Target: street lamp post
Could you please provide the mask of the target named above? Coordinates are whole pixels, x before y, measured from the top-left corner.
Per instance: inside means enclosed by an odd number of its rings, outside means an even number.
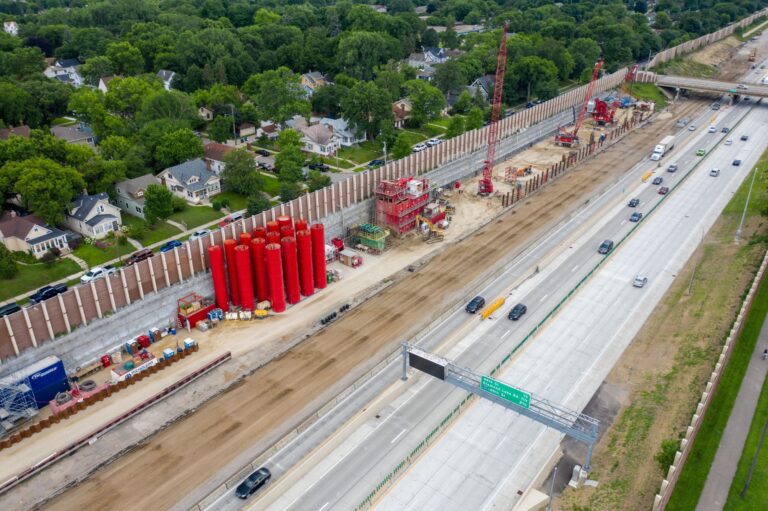
[[[759,167],[755,166],[750,186],[748,192],[739,226],[736,232],[734,242],[739,243],[749,203],[753,186],[756,178],[758,168]]]

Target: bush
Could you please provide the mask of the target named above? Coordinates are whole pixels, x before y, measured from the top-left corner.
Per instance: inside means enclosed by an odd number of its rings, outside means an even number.
[[[211,206],[213,210],[218,211],[222,210],[223,205],[221,199],[213,199],[211,202]]]
[[[11,279],[18,273],[18,269],[15,258],[13,253],[8,250],[5,246],[0,244],[0,278],[5,279]]]
[[[183,212],[187,207],[187,202],[182,198],[177,196],[173,196],[171,200],[172,208],[174,213]]]
[[[132,226],[124,226],[123,231],[126,236],[138,240],[142,240],[146,235],[147,226],[146,222],[137,223]]]
[[[252,216],[267,210],[271,209],[271,204],[270,200],[268,196],[262,192],[258,192],[258,193],[248,198],[247,203],[247,215]]]
[[[121,235],[117,237],[117,242],[118,246],[124,246],[128,244],[128,240],[126,235]]]
[[[60,252],[56,247],[52,247],[41,257],[40,261],[48,265],[52,265],[59,256]]]
[[[665,474],[667,470],[672,464],[679,445],[679,440],[667,439],[662,441],[660,451],[656,454],[655,458],[661,469]]]

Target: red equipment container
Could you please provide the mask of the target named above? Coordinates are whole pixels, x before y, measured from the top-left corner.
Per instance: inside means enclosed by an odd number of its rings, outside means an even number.
[[[280,233],[282,238],[287,237],[294,237],[294,232],[292,227],[287,225],[285,225],[280,228]]]
[[[136,340],[143,348],[147,348],[151,345],[151,341],[148,335],[139,335]]]
[[[296,239],[292,237],[284,237],[281,241],[282,256],[287,298],[288,303],[295,304],[300,301],[300,291],[298,267]]]
[[[344,242],[341,238],[335,237],[331,239],[331,244],[336,248],[337,252],[342,252],[345,248]]]
[[[265,258],[265,251],[266,243],[264,239],[256,238],[251,241],[251,252],[253,264],[253,275],[255,283],[255,288],[257,301],[261,302],[269,299],[269,290],[267,270]]]
[[[277,216],[277,221],[278,223],[281,228],[284,226],[289,226],[293,228],[293,223],[291,217],[287,215]]]
[[[298,251],[298,255],[300,287],[301,294],[306,297],[311,296],[314,292],[314,278],[312,261],[311,236],[309,230],[301,230],[296,232],[296,238]],[[298,220],[295,225],[299,225]]]
[[[266,224],[266,231],[269,232],[275,232],[279,233],[279,229],[280,227],[277,221],[268,221]]]
[[[281,239],[281,234],[280,236],[279,232],[269,231],[266,235],[266,240],[267,244],[279,244]]]
[[[233,239],[228,239],[224,241],[225,255],[226,253],[227,272],[229,281],[230,293],[230,297],[233,304],[238,306],[241,304],[240,300],[235,255],[235,249],[237,245],[237,241]]]
[[[325,245],[324,234],[324,228],[323,224],[314,224],[310,227],[313,262],[314,282],[315,289],[323,289],[327,286],[326,275]]]
[[[224,261],[224,252],[220,246],[216,245],[211,245],[208,249],[216,301],[218,307],[224,311],[228,311],[228,300],[226,280],[226,275]]]
[[[270,297],[271,306],[273,311],[279,313],[285,311],[286,307],[281,256],[281,246],[278,244],[267,244],[265,248],[266,269],[268,274]]]
[[[100,359],[101,361],[102,367],[104,367],[105,368],[110,366],[111,364],[111,359],[109,355],[102,355]]]
[[[251,234],[247,232],[243,232],[239,234],[240,245],[250,246],[250,242],[252,238]]]
[[[261,226],[257,226],[253,228],[252,238],[254,239],[259,238],[267,240],[266,239],[266,228]]]
[[[307,220],[302,218],[301,218],[294,220],[294,228],[296,232],[304,230],[308,230],[308,225],[309,225]]]
[[[251,269],[251,262],[250,249],[249,245],[240,245],[235,248],[237,265],[238,282],[242,307],[246,310],[252,310],[255,308],[254,304],[253,281]]]

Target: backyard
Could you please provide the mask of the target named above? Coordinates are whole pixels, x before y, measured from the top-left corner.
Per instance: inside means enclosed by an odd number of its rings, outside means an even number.
[[[114,237],[113,239],[95,240],[91,243],[84,242],[77,248],[73,251],[73,255],[85,261],[89,267],[93,267],[128,254],[135,250],[131,244],[127,243],[120,245]]]
[[[191,229],[204,224],[210,223],[224,216],[222,212],[213,210],[210,206],[188,206],[184,211],[172,214],[169,219],[186,226],[187,229]]]
[[[146,247],[167,239],[180,233],[180,230],[166,222],[159,222],[154,226],[149,227],[144,220],[127,214],[123,216],[123,223],[136,233],[136,229],[144,234],[139,238],[133,237],[141,244]]]

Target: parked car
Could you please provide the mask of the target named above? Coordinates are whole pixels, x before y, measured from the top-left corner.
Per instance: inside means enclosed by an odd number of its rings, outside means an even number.
[[[242,499],[246,499],[266,484],[267,484],[271,477],[270,471],[266,468],[262,467],[248,476],[236,489],[236,496]]]
[[[527,308],[523,303],[519,303],[513,307],[510,311],[508,315],[508,319],[516,321],[523,315],[527,312]]]
[[[725,146],[729,146],[733,144],[733,140],[731,139],[727,139],[724,144]]]
[[[748,141],[749,138],[748,135],[742,135],[740,138],[741,141]]]
[[[740,166],[742,162],[742,160],[738,159],[734,159],[732,163],[733,166]]]
[[[678,164],[675,162],[674,162],[670,164],[667,169],[668,172],[673,173],[677,171],[678,169]]]
[[[12,302],[0,307],[0,317],[3,317],[19,311],[22,309],[16,302]]]
[[[116,272],[116,268],[111,265],[106,265],[102,267],[96,267],[92,268],[87,272],[80,278],[81,283],[87,283],[103,278]]]
[[[423,151],[427,149],[427,145],[423,143],[421,143],[414,145],[412,151],[414,152],[412,153],[417,153]]]
[[[330,170],[329,166],[323,163],[309,163],[308,168],[312,170],[317,170],[322,172],[326,172]]]
[[[473,314],[479,311],[485,304],[485,299],[481,296],[477,296],[471,300],[467,305],[465,309],[469,313]]]
[[[192,241],[202,238],[211,234],[211,232],[208,228],[203,230],[195,231],[190,235],[189,240]]]
[[[708,128],[708,133],[716,133],[716,126],[712,125]]]
[[[30,301],[37,303],[41,302],[62,293],[66,292],[68,288],[66,284],[61,283],[51,286],[46,286],[40,289],[35,293],[29,297]]]
[[[242,219],[244,214],[240,213],[234,213],[226,217],[220,221],[218,225],[221,227],[224,227],[234,222]]]
[[[125,261],[126,266],[130,266],[134,264],[154,256],[154,252],[149,248],[145,248],[134,253]]]
[[[648,282],[648,278],[645,276],[638,275],[634,278],[633,282],[633,286],[638,288],[642,288]]]
[[[436,146],[443,142],[441,141],[443,140],[436,138],[430,138],[426,143],[427,146],[430,147]]]
[[[642,213],[638,212],[633,212],[629,219],[630,222],[638,222],[642,219],[643,215]]]
[[[698,149],[696,153],[696,156],[704,156],[706,153],[705,149]]]
[[[606,254],[610,252],[614,246],[614,242],[611,240],[604,240],[601,244],[598,249],[598,253],[601,254]]]
[[[628,204],[628,207],[633,208],[639,205],[640,203],[640,202],[639,198],[634,198],[630,200]]]
[[[653,185],[659,185],[663,182],[663,178],[659,177],[655,177],[652,182]]]
[[[381,166],[385,164],[384,160],[378,159],[373,159],[375,160],[371,160],[368,164],[368,167],[371,168]]]
[[[256,150],[255,153],[261,156],[267,157],[271,155],[272,154],[268,151],[264,149],[258,149],[260,150]]]
[[[170,240],[160,247],[159,252],[168,252],[173,250],[176,248],[183,246],[183,243],[179,240]]]
[[[661,195],[665,195],[669,192],[669,188],[664,186],[659,188],[658,193]]]

